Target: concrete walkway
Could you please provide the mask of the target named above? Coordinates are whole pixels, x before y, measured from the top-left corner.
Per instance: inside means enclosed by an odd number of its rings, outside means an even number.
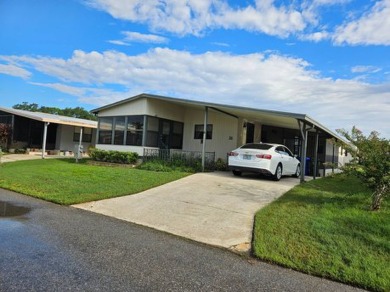
[[[215,172],[211,173],[200,173],[133,195],[75,205],[74,207],[91,211],[164,231],[200,242],[239,251],[249,251],[252,237],[253,223],[255,212],[283,194],[294,186],[299,183],[299,179],[287,177],[278,182],[252,176],[235,177],[229,172]]]
[[[42,159],[42,158],[41,154],[7,154],[2,156],[0,162],[2,163],[19,161],[26,160]],[[68,157],[57,155],[47,155],[46,154],[45,159],[52,158],[72,158],[68,156]]]

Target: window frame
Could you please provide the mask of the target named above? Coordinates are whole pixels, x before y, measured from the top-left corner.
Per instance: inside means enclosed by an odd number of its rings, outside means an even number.
[[[194,136],[193,136],[195,140],[203,140],[203,136],[204,124],[195,124],[194,127]],[[206,140],[212,140],[213,126],[213,124],[207,124],[206,129]]]

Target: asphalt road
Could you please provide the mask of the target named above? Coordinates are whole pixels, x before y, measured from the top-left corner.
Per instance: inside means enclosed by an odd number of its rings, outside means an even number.
[[[90,212],[70,207],[64,207],[0,189],[0,199],[3,212],[0,218],[0,291],[360,291],[355,288],[293,271],[237,255],[225,250],[208,246],[180,238],[151,229]],[[10,204],[27,208],[20,210],[28,213],[15,217],[4,217],[5,209],[17,212]]]

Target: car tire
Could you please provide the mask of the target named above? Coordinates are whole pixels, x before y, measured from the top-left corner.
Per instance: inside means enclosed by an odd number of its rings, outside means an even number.
[[[275,181],[279,181],[281,179],[282,175],[282,165],[280,164],[278,164],[276,168],[275,173],[273,176],[273,178]]]
[[[234,175],[235,176],[241,176],[242,172],[240,171],[234,170],[232,171]]]
[[[295,174],[293,176],[297,178],[300,176],[300,171],[301,173],[300,168],[300,164],[298,164],[296,170]]]

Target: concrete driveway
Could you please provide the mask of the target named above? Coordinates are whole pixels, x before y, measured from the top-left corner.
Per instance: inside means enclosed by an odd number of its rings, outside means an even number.
[[[215,172],[211,173],[198,173],[176,181],[133,195],[98,201],[74,205],[74,207],[91,211],[164,231],[200,242],[242,252],[249,250],[252,237],[254,214],[258,210],[271,202],[299,183],[299,179],[287,177],[277,182],[264,178],[253,176],[234,177],[230,172]]]

